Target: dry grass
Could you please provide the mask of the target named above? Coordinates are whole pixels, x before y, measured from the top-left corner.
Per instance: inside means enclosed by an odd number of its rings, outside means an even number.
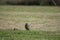
[[[15,29],[25,30],[24,25],[26,22],[30,24],[30,29],[33,30],[39,30],[52,31],[59,31],[60,29],[59,25],[60,27],[60,13],[50,13],[36,12],[37,13],[33,12],[0,12],[0,29],[12,29],[17,28]]]

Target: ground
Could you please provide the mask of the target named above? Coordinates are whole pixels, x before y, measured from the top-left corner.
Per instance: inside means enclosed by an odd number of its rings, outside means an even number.
[[[29,39],[30,40],[59,40],[60,38],[59,39],[60,35],[60,7],[55,6],[57,7],[51,6],[11,6],[7,5],[9,6],[0,6],[0,40],[18,40],[16,39],[21,40],[28,40]],[[30,31],[25,30],[24,26],[26,22],[27,23],[28,23],[30,27]],[[15,28],[17,30],[12,30]],[[28,37],[28,39],[26,38]],[[21,38],[20,39],[20,37],[21,37]]]
[[[39,30],[53,31],[59,31],[60,29],[59,25],[60,27],[60,7],[52,7],[54,6],[50,7],[46,6],[45,7],[39,6],[0,6],[0,29],[14,29],[15,28],[21,30],[19,29],[24,29],[25,31],[24,24],[27,23],[30,25],[30,29],[32,30],[36,30],[34,29]]]

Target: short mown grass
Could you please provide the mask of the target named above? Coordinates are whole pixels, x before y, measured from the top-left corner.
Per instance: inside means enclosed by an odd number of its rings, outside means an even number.
[[[0,12],[3,11],[10,11],[23,12],[50,12],[59,13],[60,11],[60,7],[56,6],[57,7],[53,6],[0,6]]]
[[[9,6],[0,6],[0,40],[60,40],[60,7],[55,6],[57,7],[51,6],[11,6],[7,5]],[[25,30],[24,26],[26,22],[29,23],[30,27],[30,28],[29,32],[28,30]],[[16,28],[16,30],[14,30],[12,29]],[[42,30],[43,30],[43,31],[42,32]]]
[[[30,26],[33,26],[31,27],[33,30],[34,28],[36,29],[37,28],[38,30],[43,29],[43,30],[49,30],[50,32],[52,29],[53,31],[59,31],[60,30],[60,7],[57,6],[11,6],[11,5],[9,6],[9,5],[2,6],[0,5],[0,30],[2,28],[2,29],[11,29],[12,28],[13,29],[13,28],[23,29],[24,28],[24,25],[27,22],[27,23],[32,24]],[[36,26],[38,26],[36,27]],[[37,27],[38,27],[38,28]]]
[[[60,40],[60,34],[55,32],[53,32],[41,31],[29,30],[31,31],[25,30],[0,30],[0,40]]]

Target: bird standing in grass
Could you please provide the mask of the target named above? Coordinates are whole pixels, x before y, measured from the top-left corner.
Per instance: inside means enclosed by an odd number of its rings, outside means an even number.
[[[28,23],[25,23],[25,29],[28,30],[29,30],[29,26]]]

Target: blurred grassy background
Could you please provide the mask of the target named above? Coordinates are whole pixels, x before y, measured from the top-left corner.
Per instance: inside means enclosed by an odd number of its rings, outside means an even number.
[[[55,6],[57,7],[51,6],[43,6],[45,7],[41,6],[0,6],[0,28],[5,29],[11,29],[15,28],[20,29],[24,29],[24,25],[26,22],[29,23],[29,24],[31,27],[30,26],[31,30],[33,29],[36,30],[34,29],[39,30],[54,31],[59,31],[60,29],[60,7]]]
[[[58,6],[11,6],[7,5],[9,6],[0,6],[0,11],[10,11],[23,12],[55,12],[53,13],[58,12],[56,13],[60,12],[60,7]]]
[[[48,6],[43,6],[45,7],[39,6],[0,6],[0,30],[1,28],[0,33],[0,40],[60,40],[60,7],[59,7],[55,6],[57,7],[51,6],[52,7]],[[30,27],[30,31],[25,30],[24,26],[26,22],[29,23]],[[12,30],[15,28],[16,28],[16,30]],[[7,30],[2,30],[2,29],[6,29]],[[9,30],[8,31],[8,29],[9,29]],[[41,32],[41,30],[42,30],[42,31]]]

